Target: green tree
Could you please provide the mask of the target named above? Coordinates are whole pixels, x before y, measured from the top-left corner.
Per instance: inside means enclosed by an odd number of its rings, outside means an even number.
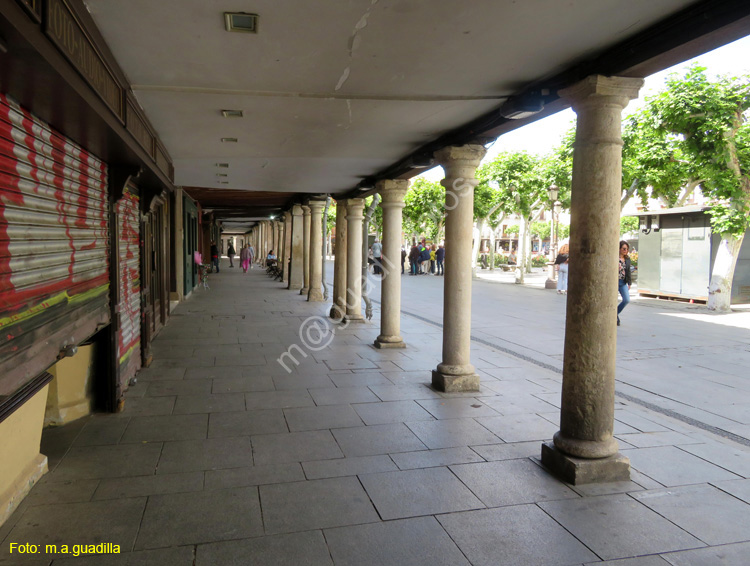
[[[750,226],[750,126],[746,120],[750,102],[750,77],[734,78],[724,76],[711,80],[706,75],[704,67],[692,66],[682,78],[672,75],[667,81],[665,90],[647,101],[641,124],[652,129],[647,138],[654,148],[663,149],[663,155],[652,149],[653,158],[658,163],[669,163],[669,169],[663,176],[642,181],[652,183],[658,195],[675,195],[675,185],[682,189],[692,183],[700,183],[704,194],[713,201],[711,212],[713,229],[721,238],[710,282],[708,308],[714,310],[729,310],[733,276],[744,234]],[[648,164],[649,151],[640,151],[642,162]],[[651,173],[657,167],[649,167]]]
[[[403,211],[404,225],[404,231],[413,236],[424,235],[434,241],[440,240],[443,234],[445,219],[445,189],[438,183],[429,181],[418,176],[411,185],[404,198],[405,206]]]
[[[620,218],[620,235],[622,236],[626,234],[638,231],[639,227],[639,220],[637,217],[629,216],[625,216]]]

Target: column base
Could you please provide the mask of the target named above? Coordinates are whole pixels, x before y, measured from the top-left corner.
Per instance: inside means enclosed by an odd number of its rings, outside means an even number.
[[[406,344],[405,344],[400,336],[384,336],[380,335],[374,342],[374,347],[378,349],[401,349],[406,348]]]
[[[288,289],[291,290],[296,291],[300,291],[302,288],[298,286],[291,284],[289,284]]]
[[[480,390],[480,376],[474,373],[459,375],[446,374],[433,369],[432,374],[432,385],[436,390],[444,392],[471,392]]]
[[[308,301],[311,302],[322,302],[325,300],[321,291],[316,289],[310,289],[308,295]]]
[[[363,315],[361,314],[347,314],[345,318],[343,319],[348,323],[364,323],[365,319]]]
[[[329,312],[329,317],[337,321],[342,321],[346,318],[345,310],[335,303],[331,308]]]
[[[547,279],[545,282],[545,289],[556,289],[557,287],[557,281],[553,279]]]
[[[309,293],[309,289],[307,288],[302,287],[300,290],[300,295],[306,295]]]
[[[565,454],[557,449],[552,441],[542,443],[541,459],[542,463],[551,473],[564,481],[573,485],[580,485],[585,484],[624,481],[630,481],[630,463],[628,458],[619,452],[613,455],[604,458],[590,459],[579,458]]]

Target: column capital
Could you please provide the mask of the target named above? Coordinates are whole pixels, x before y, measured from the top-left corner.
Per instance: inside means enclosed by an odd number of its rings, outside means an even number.
[[[637,98],[640,90],[644,83],[643,78],[619,77],[609,77],[601,75],[591,75],[579,82],[558,92],[559,96],[571,102],[573,106],[580,104],[617,104],[624,108],[630,100]]]
[[[296,204],[292,206],[292,210],[291,211],[293,216],[302,216],[303,212],[302,206],[298,204]]]
[[[446,176],[449,176],[448,169],[456,166],[461,167],[472,167],[476,170],[486,153],[486,148],[479,144],[468,144],[457,146],[447,146],[435,152],[434,156],[438,163],[446,169]]]
[[[345,209],[347,206],[348,199],[335,199],[334,198],[337,209],[340,208]]]
[[[376,183],[376,189],[380,194],[382,199],[381,206],[396,205],[404,206],[404,198],[409,186],[409,180],[395,179],[393,180],[381,180]]]
[[[315,212],[320,213],[325,207],[326,201],[322,200],[310,200],[307,204],[308,207],[314,214]]]
[[[304,216],[309,216],[311,213],[311,209],[309,205],[305,204],[301,205],[301,206],[303,213]]]
[[[347,199],[344,202],[347,209],[347,219],[351,218],[355,218],[364,217],[364,209],[365,203],[364,199],[358,198],[353,198]]]

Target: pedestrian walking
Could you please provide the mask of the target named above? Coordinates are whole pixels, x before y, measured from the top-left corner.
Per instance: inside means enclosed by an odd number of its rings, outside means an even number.
[[[557,289],[557,294],[567,294],[569,269],[569,244],[564,244],[560,249],[555,261],[555,265],[558,270]]]
[[[218,248],[215,241],[212,241],[211,244],[210,249],[211,263],[217,273],[219,273],[219,253]]]
[[[240,255],[240,262],[244,273],[247,273],[252,261],[251,247],[250,244],[246,244],[241,250]]]
[[[373,256],[373,270],[375,274],[382,274],[382,245],[376,237],[371,247],[372,252]]]
[[[405,248],[406,247],[402,246],[401,251],[401,262],[402,272],[400,273],[404,274],[405,272],[405,261],[407,257],[407,253]]]
[[[410,275],[418,275],[419,251],[418,247],[415,242],[412,246],[409,255],[410,266],[411,270]]]
[[[435,275],[436,271],[436,252],[437,248],[435,244],[433,244],[430,249],[430,273],[434,275]]]
[[[227,253],[229,260],[230,264],[229,267],[232,268],[234,267],[233,262],[233,258],[236,254],[235,249],[233,245],[231,240],[229,240],[228,243]]]
[[[444,245],[441,244],[438,248],[436,252],[437,275],[444,276],[444,266],[445,250]]]
[[[256,258],[256,253],[254,248],[252,244],[248,244],[249,256],[250,256],[249,265],[249,269],[253,269],[253,263],[255,262]]]
[[[618,291],[622,298],[617,309],[617,326],[621,325],[619,314],[620,314],[630,301],[629,291],[632,283],[631,272],[631,262],[629,256],[629,244],[623,240],[619,244],[619,250]]]
[[[426,244],[424,240],[423,240],[420,246],[420,253],[419,257],[420,267],[420,274],[427,274],[429,269],[430,251]]]

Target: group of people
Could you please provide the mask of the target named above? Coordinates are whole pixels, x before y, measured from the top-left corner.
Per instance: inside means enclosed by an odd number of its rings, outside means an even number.
[[[629,255],[630,247],[627,241],[621,240],[619,244],[618,279],[618,292],[621,297],[617,310],[617,326],[621,326],[620,314],[630,301],[630,296],[629,292],[632,284],[632,264]],[[569,265],[569,247],[567,243],[561,247],[555,262],[558,271],[557,290],[558,294],[567,294]]]
[[[255,250],[251,244],[247,243],[241,247],[239,256],[242,269],[246,273],[250,270],[255,259]],[[211,264],[216,273],[220,272],[219,250],[215,241],[212,241],[210,246]],[[229,268],[234,268],[233,260],[237,253],[231,240],[229,240],[227,248],[227,256],[229,260]]]
[[[424,238],[419,242],[413,244],[407,256],[406,249],[402,247],[402,273],[405,273],[405,261],[408,256],[410,264],[410,276],[430,274],[440,276],[444,275],[444,269],[445,249],[443,245],[437,246],[433,244],[429,246]]]

